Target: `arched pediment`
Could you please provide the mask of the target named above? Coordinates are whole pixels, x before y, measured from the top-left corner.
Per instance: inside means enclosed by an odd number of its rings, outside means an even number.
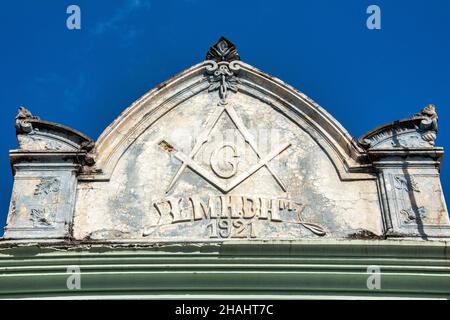
[[[438,170],[443,150],[434,146],[437,130],[437,114],[433,105],[428,106],[412,118],[385,125],[370,132],[357,141],[327,112],[307,96],[281,81],[241,61],[235,46],[228,39],[222,38],[207,52],[206,60],[186,70],[148,92],[129,107],[105,130],[96,143],[74,130],[33,117],[26,109],[21,109],[16,120],[20,149],[11,151],[10,157],[15,173],[15,183],[6,230],[9,238],[70,237],[82,241],[164,242],[169,241],[284,240],[331,238],[438,237],[447,237],[450,226],[440,184]]]
[[[212,103],[216,104],[221,100],[220,93],[221,88],[220,81],[210,80],[220,68],[226,68],[229,73],[228,77],[236,79],[236,83],[226,83],[231,86],[227,93],[227,103],[231,104],[242,95],[248,96],[259,101],[290,120],[292,124],[300,127],[306,132],[323,148],[335,167],[341,179],[345,180],[374,178],[367,160],[366,152],[352,136],[344,129],[342,125],[325,110],[304,94],[281,81],[239,60],[223,61],[206,60],[182,72],[148,92],[129,107],[102,133],[96,144],[96,163],[100,173],[81,176],[82,179],[92,180],[108,180],[122,155],[134,142],[141,135],[152,126],[157,125],[159,120],[172,110],[201,93],[208,92]],[[208,54],[207,58],[214,58],[213,54]]]
[[[20,107],[19,112],[16,118],[16,132],[18,139],[20,150],[31,152],[47,151],[54,152],[77,152],[81,150],[90,151],[94,146],[94,141],[82,133],[66,126],[43,120],[38,117],[32,115],[31,112],[23,107]]]
[[[376,196],[375,175],[367,158],[367,153],[332,116],[305,95],[276,79],[241,61],[233,44],[223,37],[209,51],[206,60],[181,73],[147,93],[122,113],[105,131],[97,141],[95,151],[95,168],[77,178],[81,183],[75,217],[77,224],[87,228],[75,229],[76,236],[95,240],[107,238],[153,240],[182,240],[184,234],[201,234],[200,238],[216,237],[213,231],[207,236],[208,222],[220,213],[224,217],[230,214],[233,221],[249,232],[246,237],[259,237],[291,239],[297,237],[342,236],[368,222],[371,232],[379,233],[380,215],[351,220],[351,210],[374,210]],[[256,216],[281,224],[261,224],[255,235],[245,226]],[[94,216],[88,212],[92,209],[87,203],[94,203],[98,214]],[[100,188],[95,194],[89,191],[98,181]],[[350,199],[344,199],[342,194],[351,194]],[[371,199],[365,204],[361,197]],[[355,209],[344,209],[355,204]],[[360,189],[365,180],[368,185]]]

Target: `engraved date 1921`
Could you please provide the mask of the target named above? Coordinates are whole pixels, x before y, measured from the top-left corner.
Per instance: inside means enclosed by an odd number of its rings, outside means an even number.
[[[235,220],[227,219],[218,219],[216,220],[212,220],[207,226],[210,238],[219,238],[223,239],[232,238],[256,238],[255,221],[251,221],[247,222],[243,220],[239,219]]]

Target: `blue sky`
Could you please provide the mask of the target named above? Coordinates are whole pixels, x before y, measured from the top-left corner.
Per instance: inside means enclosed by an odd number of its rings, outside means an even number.
[[[154,86],[203,59],[209,46],[223,34],[236,44],[243,61],[283,80],[311,97],[335,117],[355,138],[381,124],[410,116],[429,103],[436,103],[440,123],[437,144],[450,150],[450,20],[450,0],[381,0],[375,1],[353,0],[240,1],[172,0],[41,0],[2,1],[0,13],[1,46],[0,51],[0,123],[2,130],[0,149],[0,226],[5,224],[12,186],[12,177],[7,150],[16,148],[14,120],[18,107],[24,105],[41,118],[70,126],[96,139],[121,111]],[[381,7],[382,30],[366,29],[366,8],[373,3]],[[67,30],[66,25],[66,8],[72,4],[79,5],[82,15],[81,30]],[[441,177],[445,192],[450,193],[450,160],[444,157]]]

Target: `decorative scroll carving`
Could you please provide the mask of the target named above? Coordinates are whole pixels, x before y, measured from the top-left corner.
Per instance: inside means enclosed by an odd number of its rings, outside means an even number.
[[[87,152],[86,156],[84,157],[82,162],[83,164],[88,166],[91,167],[95,165],[95,156],[94,154],[95,142],[92,140],[88,141],[85,141],[81,143],[80,150],[83,151]]]
[[[40,208],[42,209],[31,209],[30,215],[30,219],[36,227],[37,226],[42,226],[46,227],[50,226],[54,223],[55,217],[55,213],[53,212],[49,212],[49,210],[45,208]]]
[[[420,113],[416,113],[411,119],[397,121],[379,128],[367,134],[360,140],[360,144],[367,149],[386,149],[399,148],[403,149],[414,148],[433,148],[437,134],[437,129],[438,117],[435,108],[435,106],[430,104],[423,109]]]
[[[56,193],[60,191],[60,181],[56,178],[42,178],[41,180],[36,186],[35,190],[34,195],[47,195],[51,193]]]
[[[418,208],[414,208],[404,209],[400,211],[400,212],[403,217],[403,223],[408,224],[413,223],[417,223],[417,218],[418,216],[422,222],[426,217],[427,216],[426,212],[426,209],[423,207],[416,207]]]
[[[33,223],[34,226],[43,227],[47,227],[52,225],[55,221],[56,213],[56,209],[55,207],[58,202],[58,195],[60,191],[61,187],[61,183],[59,179],[54,177],[44,177],[40,179],[40,181],[35,187],[34,194],[40,201],[41,205],[39,207],[31,208],[30,211],[30,219]]]
[[[400,190],[403,190],[407,192],[411,192],[415,191],[416,192],[420,192],[418,185],[415,180],[413,176],[410,176],[408,180],[404,175],[396,175],[398,176],[394,176],[395,187]]]
[[[296,210],[298,218],[298,224],[302,225],[305,228],[314,234],[322,237],[326,235],[326,230],[321,226],[317,224],[313,223],[307,222],[302,218],[302,214],[305,207],[304,205],[300,205],[302,206],[300,208]]]
[[[430,104],[424,108],[420,113],[416,113],[414,116],[415,119],[421,119],[421,121],[418,129],[422,136],[423,140],[428,142],[430,145],[434,146],[437,134],[438,128],[438,117],[434,104]]]
[[[18,133],[23,133],[27,134],[32,132],[33,130],[32,124],[28,121],[33,120],[39,120],[39,117],[33,116],[31,112],[25,108],[26,107],[21,106],[16,117],[16,123],[15,125],[17,134]]]
[[[397,190],[397,209],[399,213],[399,218],[402,224],[406,224],[423,223],[427,216],[425,207],[417,205],[418,194],[422,192],[419,188],[419,185],[413,175],[395,174],[397,175],[392,175],[393,186]],[[411,199],[416,199],[412,202]]]
[[[210,84],[208,91],[211,92],[219,89],[220,104],[225,104],[229,91],[236,92],[238,91],[238,86],[240,82],[236,75],[240,68],[236,63],[240,58],[234,45],[230,41],[223,37],[221,37],[217,43],[210,48],[206,57],[208,65],[206,66],[206,70]]]
[[[95,157],[94,152],[95,142],[88,137],[76,131],[64,126],[54,123],[42,120],[38,117],[32,115],[30,111],[23,107],[20,107],[15,122],[17,136],[21,150],[44,152],[48,151],[69,152],[75,152],[86,153],[77,157],[77,161],[84,166],[91,167],[95,165]],[[93,168],[82,168],[86,172],[92,172]]]

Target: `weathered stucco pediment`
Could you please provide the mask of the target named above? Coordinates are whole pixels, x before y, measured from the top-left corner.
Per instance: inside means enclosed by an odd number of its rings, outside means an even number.
[[[419,237],[425,239],[450,236],[450,225],[439,178],[439,166],[443,150],[434,146],[437,130],[437,116],[432,105],[412,118],[381,127],[367,134],[358,142],[326,111],[297,90],[241,61],[234,44],[222,37],[208,52],[206,60],[192,67],[147,93],[121,114],[104,132],[95,144],[88,138],[72,130],[37,119],[24,109],[20,111],[16,124],[20,149],[10,152],[15,173],[15,182],[5,237],[14,239],[31,238],[70,238],[82,241],[123,241],[142,242],[191,241],[334,239],[353,238]]]
[[[384,125],[368,133],[363,137],[361,139],[361,144],[368,149],[401,149],[430,148],[434,147],[438,127],[437,126],[438,117],[434,105],[428,105],[422,112],[415,114],[413,118],[398,121]]]
[[[83,150],[88,151],[92,150],[94,143],[91,139],[79,132],[64,126],[46,121],[40,120],[39,117],[33,116],[30,111],[21,106],[19,112],[16,118],[16,131],[20,149],[26,151],[53,151],[76,152]]]

